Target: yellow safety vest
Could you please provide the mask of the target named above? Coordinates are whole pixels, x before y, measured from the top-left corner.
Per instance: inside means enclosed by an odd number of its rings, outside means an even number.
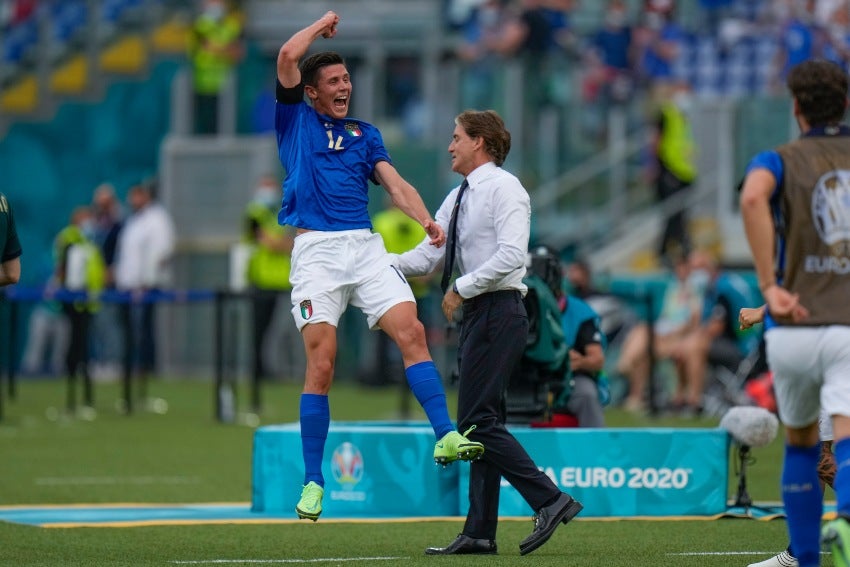
[[[695,148],[689,121],[683,112],[672,103],[667,103],[661,106],[664,123],[659,142],[658,153],[659,160],[668,169],[682,182],[689,183],[695,180],[697,175]]]
[[[230,15],[217,22],[205,16],[200,16],[194,25],[191,33],[189,50],[193,66],[193,79],[195,91],[201,94],[213,95],[218,94],[228,75],[233,65],[232,61],[228,56],[217,53],[217,49],[222,49],[238,39],[243,31],[240,20],[235,16]],[[211,48],[206,50],[203,43],[208,43]]]
[[[255,246],[248,262],[247,271],[247,280],[254,287],[266,290],[291,290],[291,284],[289,280],[291,267],[291,257],[289,253],[283,253],[272,250],[255,241],[247,228],[254,222],[265,232],[277,235],[285,235],[285,229],[278,224],[274,211],[260,203],[251,202],[246,209],[246,230],[244,239]]]

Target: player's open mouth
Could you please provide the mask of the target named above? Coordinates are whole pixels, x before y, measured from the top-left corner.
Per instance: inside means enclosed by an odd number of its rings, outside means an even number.
[[[344,97],[339,97],[334,99],[334,105],[339,108],[345,108],[347,104],[348,98],[347,96],[342,96]]]

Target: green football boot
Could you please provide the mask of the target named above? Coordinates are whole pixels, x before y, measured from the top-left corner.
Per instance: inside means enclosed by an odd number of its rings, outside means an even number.
[[[300,519],[308,519],[315,522],[322,513],[322,501],[324,489],[314,481],[311,481],[303,487],[300,500],[296,506],[296,513]]]
[[[840,517],[824,525],[821,532],[821,542],[826,545],[830,546],[833,558],[833,563],[835,567],[850,567],[850,523],[845,519]]]
[[[462,435],[456,431],[452,431],[448,433],[436,443],[434,451],[434,460],[436,464],[445,466],[457,460],[463,460],[468,461],[480,459],[484,452],[484,447],[482,443],[469,440],[466,436],[474,430],[477,426],[472,426]]]

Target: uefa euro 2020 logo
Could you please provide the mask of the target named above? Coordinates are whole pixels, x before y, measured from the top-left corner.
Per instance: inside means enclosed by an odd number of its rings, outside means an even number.
[[[350,442],[344,442],[334,450],[331,461],[332,473],[336,481],[340,484],[350,488],[359,483],[362,478],[364,470],[363,458],[358,448]]]
[[[850,198],[850,170],[833,170],[822,176],[818,181],[814,189],[812,197],[812,212],[815,227],[822,241],[832,248],[834,253],[844,256],[850,253]]]

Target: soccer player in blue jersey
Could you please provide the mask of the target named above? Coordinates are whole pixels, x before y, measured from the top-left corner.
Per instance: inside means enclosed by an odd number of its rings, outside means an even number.
[[[312,43],[320,37],[330,39],[336,35],[339,17],[331,10],[315,22],[294,34],[280,49],[277,61],[277,99],[275,124],[280,160],[287,173],[279,222],[296,228],[291,273],[293,316],[304,340],[307,360],[305,383],[300,403],[300,423],[306,480],[296,510],[298,517],[316,521],[321,513],[324,482],[321,466],[330,420],[328,396],[332,381],[337,348],[336,325],[349,303],[364,311],[371,329],[383,329],[400,347],[409,386],[427,414],[438,440],[433,457],[441,464],[478,458],[484,451],[483,445],[469,440],[456,431],[448,413],[442,381],[426,345],[424,327],[417,317],[414,296],[405,278],[392,266],[380,235],[373,232],[367,209],[369,180],[384,187],[395,205],[423,226],[433,246],[442,247],[446,237],[442,227],[432,219],[419,194],[393,167],[379,131],[371,124],[347,117],[353,85],[342,56],[332,52],[316,53],[302,60]]]

